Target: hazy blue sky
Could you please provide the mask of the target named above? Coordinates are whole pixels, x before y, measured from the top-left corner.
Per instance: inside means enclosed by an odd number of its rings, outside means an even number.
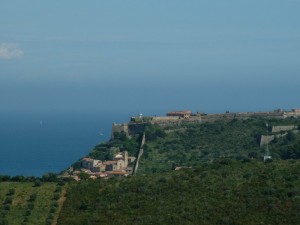
[[[210,112],[216,112],[228,110],[237,111],[268,110],[281,107],[288,109],[300,106],[299,96],[300,90],[300,1],[296,0],[149,0],[88,0],[84,1],[68,0],[51,1],[29,0],[0,0],[0,112],[9,111],[94,111],[127,110],[149,112],[182,109],[189,109]]]

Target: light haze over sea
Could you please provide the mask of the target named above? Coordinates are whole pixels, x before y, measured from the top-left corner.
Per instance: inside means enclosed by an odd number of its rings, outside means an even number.
[[[126,122],[128,118],[141,112],[147,115],[163,115],[166,111],[186,109],[211,113],[230,111],[265,111],[279,108],[288,109],[300,107],[299,95],[300,73],[300,0],[234,0],[230,1],[210,0],[150,0],[70,1],[0,0],[0,173],[10,174],[39,175],[49,171],[60,171],[85,154],[98,142],[109,139],[112,122]]]

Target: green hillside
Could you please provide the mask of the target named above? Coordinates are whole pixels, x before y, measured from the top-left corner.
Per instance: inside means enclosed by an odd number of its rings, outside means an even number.
[[[290,118],[283,120],[268,120],[256,119],[242,120],[220,121],[213,123],[191,124],[185,124],[167,127],[149,126],[146,129],[146,144],[144,147],[144,153],[139,168],[139,174],[146,174],[158,172],[171,171],[176,166],[196,166],[206,162],[210,162],[221,157],[226,157],[237,160],[246,160],[255,158],[261,161],[266,150],[265,146],[261,147],[259,145],[260,136],[269,134],[265,123],[271,125],[296,125],[300,123],[299,119]],[[281,159],[300,158],[300,134],[291,133],[285,137],[274,140],[269,147],[273,160]]]
[[[260,136],[270,134],[266,126],[267,122],[270,126],[279,125],[299,125],[300,119],[290,118],[283,120],[250,119],[246,120],[225,120],[212,123],[192,124],[185,124],[161,127],[152,125],[146,126],[146,143],[137,176],[124,178],[115,178],[107,180],[84,181],[71,185],[63,208],[58,221],[58,225],[78,224],[225,224],[298,224],[300,220],[300,184],[299,179],[300,159],[300,134],[296,131],[287,133],[285,137],[277,138],[269,144],[272,160],[264,163],[262,159],[267,148],[259,146]],[[124,134],[120,134],[112,141],[96,146],[90,155],[104,160],[115,146],[125,150],[137,151],[139,137],[129,139]],[[177,167],[188,167],[177,171],[173,169]]]
[[[123,224],[204,224],[231,224],[251,225],[264,224],[299,224],[300,218],[300,162],[292,160],[263,163],[255,160],[250,162],[243,162],[227,159],[222,159],[208,164],[204,164],[194,169],[188,169],[166,173],[117,179],[90,181],[86,181],[72,184],[68,192],[67,199],[61,212],[58,225],[66,225]]]

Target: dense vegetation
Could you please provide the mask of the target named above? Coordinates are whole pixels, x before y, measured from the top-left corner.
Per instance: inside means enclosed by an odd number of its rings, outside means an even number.
[[[300,123],[299,119],[290,118],[283,120],[266,120],[258,119],[222,121],[218,121],[214,123],[190,124],[185,124],[162,128],[158,126],[148,126],[146,129],[146,144],[144,147],[144,153],[139,168],[139,174],[147,174],[155,172],[171,171],[176,166],[196,166],[202,163],[212,161],[221,157],[226,157],[237,160],[252,159],[250,158],[262,159],[267,148],[259,146],[260,135],[268,135],[266,121],[270,125],[296,125]],[[296,159],[300,158],[300,135],[289,132],[288,136],[281,138],[277,138],[270,144],[269,148],[273,159]]]
[[[223,158],[210,163],[206,163],[192,169],[188,169],[153,175],[132,177],[120,179],[85,181],[71,185],[62,211],[58,220],[58,225],[67,225],[122,224],[204,224],[231,224],[252,225],[263,224],[299,224],[300,218],[300,161],[289,160],[264,163],[256,160],[244,161],[244,162]]]

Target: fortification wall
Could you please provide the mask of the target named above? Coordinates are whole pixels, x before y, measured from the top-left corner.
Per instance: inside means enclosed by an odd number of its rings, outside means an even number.
[[[182,119],[181,122],[184,123],[201,123],[202,121],[202,120],[201,116],[193,116],[191,117],[186,119]]]
[[[260,147],[261,146],[265,145],[269,143],[275,139],[275,135],[268,135],[270,136],[265,135],[261,135],[260,143]]]
[[[281,138],[287,135],[289,133],[284,133],[284,134],[268,135],[269,136],[265,135],[261,135],[260,143],[260,147],[261,146],[265,145],[269,143],[275,139],[275,137],[277,138]],[[296,130],[291,131],[294,133],[298,133],[300,131]]]
[[[142,139],[140,145],[138,154],[136,158],[135,164],[133,170],[133,175],[136,175],[138,168],[140,159],[143,154],[144,150],[143,151],[143,147],[146,141],[145,137],[145,133],[143,133]]]
[[[292,117],[299,118],[300,117],[300,113],[297,111],[295,112],[286,112],[284,113],[285,117],[285,118]]]
[[[202,116],[201,119],[202,122],[214,122],[220,120],[233,119],[235,118],[235,114],[233,113],[227,113],[225,114],[211,114]]]
[[[180,121],[180,117],[176,116],[169,116],[159,117],[155,116],[157,117],[153,117],[151,121],[152,124],[157,124],[172,123],[176,123]]]
[[[129,134],[129,129],[128,124],[124,123],[125,124],[119,124],[113,123],[112,126],[112,140],[114,137],[114,133],[118,133],[123,132],[127,134],[128,136]]]
[[[283,112],[256,112],[248,114],[252,116],[250,117],[263,118],[267,118],[280,119],[284,119],[285,117]]]
[[[123,132],[129,137],[137,134],[142,134],[144,131],[145,123],[131,123],[115,124],[116,123],[112,124],[112,140],[114,137],[114,133],[118,133]]]
[[[298,126],[292,125],[288,126],[272,126],[271,132],[274,133],[278,132],[285,131],[293,130],[298,128]]]
[[[235,116],[236,119],[244,120],[249,119],[251,118],[251,114],[249,113],[236,113]]]

